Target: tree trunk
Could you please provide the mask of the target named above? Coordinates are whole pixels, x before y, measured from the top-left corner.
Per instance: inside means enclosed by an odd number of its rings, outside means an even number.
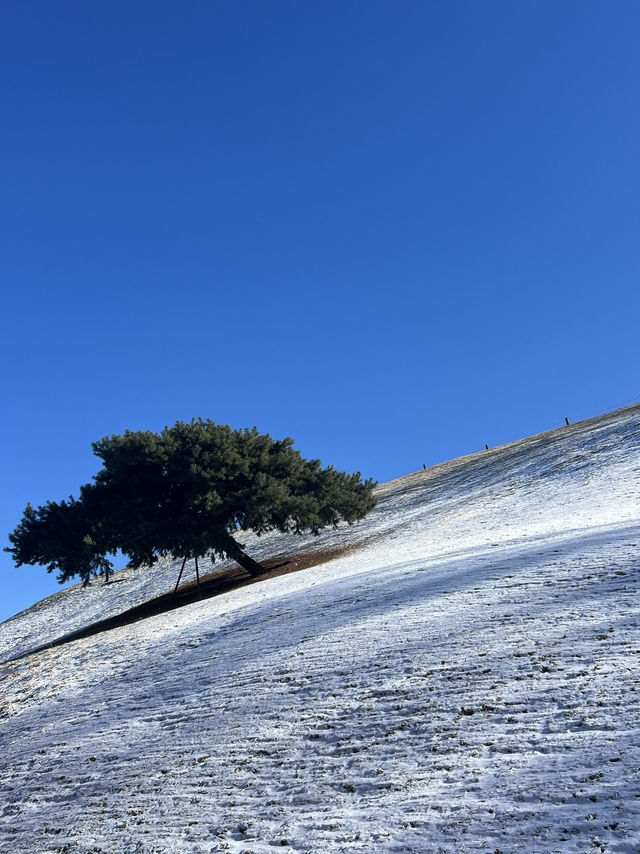
[[[225,534],[222,541],[221,545],[227,556],[234,560],[249,573],[254,576],[258,575],[266,571],[264,567],[249,556],[243,551],[233,537],[229,534]]]
[[[181,568],[173,593],[174,597],[177,593],[178,589],[181,578],[187,561],[187,557],[185,555],[184,557]]]
[[[200,581],[199,570],[198,560],[198,556],[196,554],[195,558],[195,566],[196,576],[198,591],[198,598],[200,599],[202,598]]]

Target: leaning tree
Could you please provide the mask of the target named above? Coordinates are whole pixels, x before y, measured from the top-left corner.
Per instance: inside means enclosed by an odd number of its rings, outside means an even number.
[[[364,517],[374,506],[373,481],[320,466],[319,460],[306,460],[294,449],[292,439],[276,440],[253,429],[238,430],[198,418],[190,423],[179,422],[159,433],[130,431],[94,442],[93,449],[103,466],[91,483],[81,487],[79,500],[34,510],[28,507],[22,521],[10,537],[16,565],[46,563],[48,570],[61,569],[61,581],[76,573],[85,580],[109,570],[106,555],[119,549],[127,556],[132,567],[152,565],[160,556],[173,555],[183,559],[178,582],[188,559],[194,558],[198,580],[198,559],[207,555],[214,561],[217,555],[232,558],[253,576],[265,569],[246,553],[236,538],[240,532],[253,531],[259,535],[271,530],[318,533],[322,528],[344,521],[350,524]],[[60,534],[54,514],[46,509],[60,507],[68,514],[63,545],[57,555]]]

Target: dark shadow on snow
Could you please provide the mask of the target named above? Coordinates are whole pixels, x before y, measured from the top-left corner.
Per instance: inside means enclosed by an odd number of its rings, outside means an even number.
[[[76,631],[68,633],[54,640],[28,650],[9,659],[5,663],[19,660],[33,654],[80,639],[90,637],[105,631],[125,626],[206,599],[243,587],[262,582],[268,579],[308,569],[339,557],[353,550],[353,545],[317,551],[311,551],[288,558],[281,556],[264,561],[265,571],[257,576],[253,576],[236,564],[222,571],[201,577],[199,588],[195,580],[186,583],[178,590],[177,594],[167,593],[108,618],[95,622]],[[107,583],[117,583],[121,579],[114,579]]]

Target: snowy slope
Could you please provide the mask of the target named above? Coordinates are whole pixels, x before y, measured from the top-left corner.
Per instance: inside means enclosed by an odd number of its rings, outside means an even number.
[[[640,603],[640,407],[419,472],[380,487],[378,508],[360,525],[324,534],[314,547],[352,544],[346,556],[306,571],[273,579],[104,633],[25,656],[26,651],[172,588],[177,568],[169,562],[153,573],[119,573],[117,584],[67,590],[0,625],[0,852],[269,852],[275,847],[292,852],[640,852]],[[262,557],[303,548],[298,539],[276,536],[253,543]]]

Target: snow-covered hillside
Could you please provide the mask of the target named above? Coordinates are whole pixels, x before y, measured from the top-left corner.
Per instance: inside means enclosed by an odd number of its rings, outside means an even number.
[[[253,554],[291,556],[307,548],[345,548],[343,556],[307,570],[271,579],[96,635],[27,654],[104,616],[112,616],[173,588],[178,567],[169,560],[149,573],[122,571],[114,584],[66,590],[0,625],[0,851],[5,852],[270,852],[478,852],[640,852],[640,407],[636,407],[401,478],[379,488],[379,506],[362,524],[326,533],[314,542],[276,535],[247,544]]]

